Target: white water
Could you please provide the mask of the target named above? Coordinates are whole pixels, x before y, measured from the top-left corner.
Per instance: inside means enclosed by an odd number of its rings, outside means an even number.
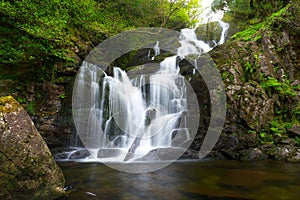
[[[182,59],[191,54],[198,56],[213,49],[209,44],[197,39],[195,29],[190,29],[186,28],[181,30],[181,36],[178,38],[181,45],[178,49],[177,55],[165,58],[160,64],[160,69],[149,77],[142,75],[133,79],[129,78],[126,72],[117,67],[113,69],[113,76],[109,76],[104,73],[98,68],[92,64],[83,62],[79,72],[78,79],[74,87],[78,87],[75,95],[76,105],[82,105],[76,108],[76,112],[74,119],[77,123],[77,133],[83,133],[81,139],[87,149],[91,150],[93,159],[111,162],[116,161],[121,162],[128,159],[128,154],[130,154],[130,159],[135,159],[144,156],[150,151],[157,148],[182,147],[173,144],[174,134],[181,132],[183,135],[181,144],[191,139],[188,127],[185,126],[185,113],[188,112],[187,107],[187,102],[185,78],[179,72],[178,59]],[[218,20],[219,24],[222,29],[219,41],[209,41],[217,44],[223,44],[225,40],[228,24]],[[148,59],[154,60],[156,56],[160,54],[159,40],[153,47],[154,56],[152,58],[148,53]],[[106,156],[99,158],[99,152],[108,151]]]

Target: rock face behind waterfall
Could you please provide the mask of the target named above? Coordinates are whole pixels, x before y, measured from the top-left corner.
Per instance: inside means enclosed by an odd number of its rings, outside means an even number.
[[[47,146],[37,131],[25,110],[10,96],[0,98],[0,189],[0,199],[56,199],[64,194],[64,178],[60,169],[53,159],[51,154]]]

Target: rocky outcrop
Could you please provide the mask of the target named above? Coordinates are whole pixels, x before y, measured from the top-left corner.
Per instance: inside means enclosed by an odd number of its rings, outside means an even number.
[[[217,64],[225,84],[227,96],[227,113],[225,126],[223,132],[215,150],[222,150],[224,156],[236,159],[264,158],[259,154],[262,152],[270,158],[282,160],[287,160],[292,157],[297,158],[298,153],[295,146],[299,145],[299,137],[295,133],[296,127],[299,127],[300,115],[300,88],[299,84],[300,76],[300,52],[299,41],[300,37],[299,4],[296,0],[291,3],[261,23],[251,27],[244,31],[236,34],[225,44],[214,49],[210,54],[216,64]],[[254,148],[259,145],[263,145],[258,150]],[[286,142],[288,138],[295,142]],[[250,149],[248,152],[242,152],[246,149]],[[248,142],[244,142],[246,137]],[[238,152],[238,156],[234,154]]]
[[[34,125],[27,113],[13,97],[9,96],[0,98],[0,185],[1,189],[0,194],[0,199],[56,199],[64,194],[64,178],[60,169],[54,160],[46,144],[34,126]]]

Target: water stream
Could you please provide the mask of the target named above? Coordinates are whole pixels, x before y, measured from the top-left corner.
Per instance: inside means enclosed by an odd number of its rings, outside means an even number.
[[[108,200],[112,199],[129,200],[149,199],[166,200],[172,199],[177,200],[250,200],[300,199],[300,172],[299,165],[284,162],[274,161],[239,162],[237,161],[212,161],[192,162],[187,161],[183,162],[176,162],[163,169],[154,172],[138,174],[125,173],[114,170],[102,164],[96,163],[61,163],[62,168],[67,181],[66,188],[71,194],[63,199],[73,200],[78,199],[86,200],[93,199],[99,199]]]

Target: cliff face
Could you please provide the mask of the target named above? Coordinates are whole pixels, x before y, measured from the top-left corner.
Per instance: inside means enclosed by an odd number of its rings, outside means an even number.
[[[250,148],[262,144],[274,145],[275,150],[266,150],[268,155],[272,156],[277,153],[279,147],[288,149],[288,155],[282,157],[282,160],[297,153],[293,145],[299,145],[299,132],[295,131],[299,129],[300,113],[300,46],[299,42],[300,36],[300,21],[299,2],[294,1],[268,18],[262,23],[251,26],[247,29],[232,36],[230,40],[223,45],[213,50],[210,54],[219,69],[226,87],[227,99],[227,114],[226,121],[222,136],[217,144],[216,149],[229,149],[237,150]]]

